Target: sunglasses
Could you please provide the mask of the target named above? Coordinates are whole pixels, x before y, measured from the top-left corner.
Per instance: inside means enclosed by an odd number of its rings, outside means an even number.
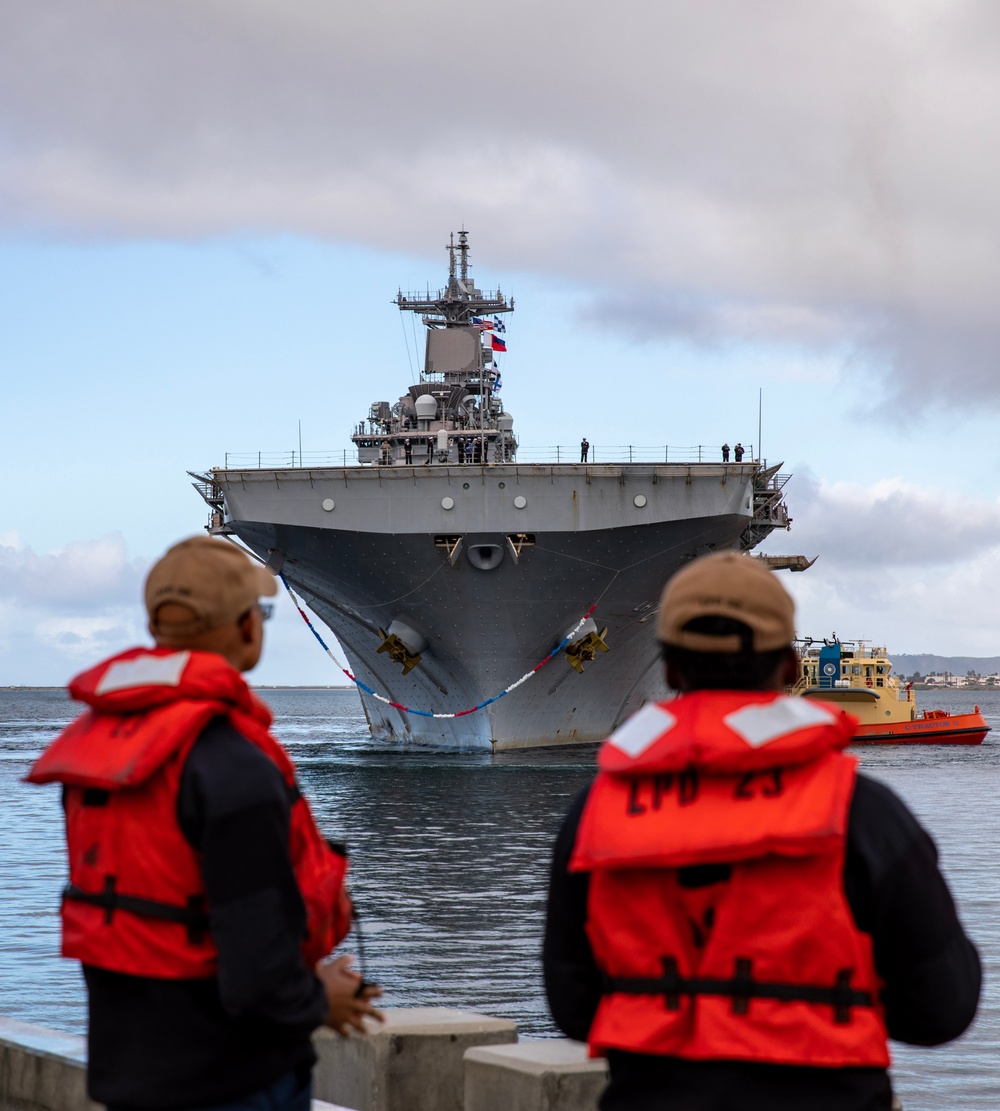
[[[240,615],[236,624],[241,624],[255,608],[259,612],[262,622],[268,621],[274,613],[274,603],[269,601],[264,601],[260,600],[249,609]]]

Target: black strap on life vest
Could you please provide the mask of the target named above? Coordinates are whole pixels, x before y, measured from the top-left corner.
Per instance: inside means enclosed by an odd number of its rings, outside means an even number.
[[[203,895],[191,896],[184,907],[139,897],[122,894],[116,890],[116,876],[105,876],[105,884],[103,890],[97,893],[87,892],[72,884],[66,885],[62,897],[105,909],[105,924],[111,925],[115,911],[121,910],[141,916],[175,923],[186,926],[188,943],[196,945],[202,943],[209,928],[209,920]]]
[[[659,978],[605,977],[604,993],[645,994],[664,995],[667,1010],[679,1010],[681,996],[715,995],[731,997],[733,1014],[748,1014],[750,999],[770,999],[786,1002],[801,1002],[831,1005],[834,1010],[834,1022],[842,1024],[850,1022],[852,1007],[861,1006],[870,1007],[876,1005],[872,993],[851,988],[852,969],[838,971],[833,986],[825,986],[759,981],[752,978],[752,962],[744,958],[736,959],[734,975],[731,979],[684,977],[679,976],[676,959],[668,957],[662,959],[663,973]]]

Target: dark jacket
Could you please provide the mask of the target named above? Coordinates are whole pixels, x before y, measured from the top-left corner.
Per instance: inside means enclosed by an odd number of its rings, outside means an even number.
[[[178,801],[178,818],[185,837],[201,855],[213,936],[219,952],[219,975],[214,979],[172,981],[125,975],[84,966],[89,998],[89,1095],[98,1102],[136,1108],[191,1107],[228,1101],[258,1090],[292,1070],[307,1071],[315,1061],[309,1034],[326,1018],[324,990],[300,954],[306,918],[289,855],[290,799],[280,772],[268,758],[222,719],[216,719],[200,734],[185,765]]]

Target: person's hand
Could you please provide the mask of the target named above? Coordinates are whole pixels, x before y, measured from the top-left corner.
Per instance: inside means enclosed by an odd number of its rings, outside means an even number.
[[[327,998],[328,1013],[324,1023],[343,1037],[348,1037],[350,1026],[362,1033],[366,1032],[362,1017],[367,1016],[380,1022],[384,1022],[384,1016],[369,1001],[382,994],[382,988],[374,984],[367,985],[359,991],[362,981],[360,975],[350,968],[354,958],[349,954],[332,959],[325,959],[318,962],[314,970],[322,984]]]

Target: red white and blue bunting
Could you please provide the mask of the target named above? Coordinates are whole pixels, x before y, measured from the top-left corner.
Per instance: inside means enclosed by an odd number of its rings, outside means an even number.
[[[438,719],[458,718],[477,712],[516,689],[536,674],[574,639],[597,607],[596,602],[587,610],[577,623],[555,647],[536,666],[498,693],[475,706],[455,712],[441,713],[404,706],[375,691],[353,675],[346,665],[338,659],[319,633],[302,606],[285,576],[281,573],[280,578],[299,613],[320,645],[338,668],[359,688],[378,700],[406,713]]]

